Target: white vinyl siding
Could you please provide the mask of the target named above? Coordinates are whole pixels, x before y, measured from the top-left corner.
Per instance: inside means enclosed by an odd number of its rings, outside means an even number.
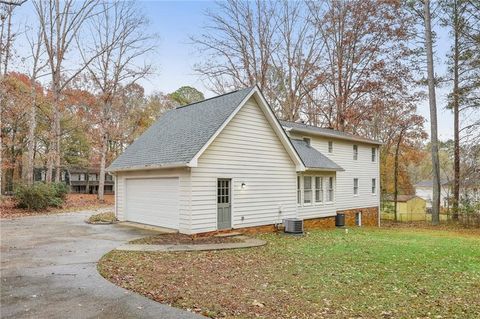
[[[377,182],[377,192],[378,190],[379,172],[378,147],[371,144],[355,142],[339,139],[334,139],[332,143],[333,148],[333,152],[329,153],[329,143],[333,139],[329,137],[320,137],[311,135],[311,146],[318,150],[343,168],[345,171],[340,171],[335,174],[335,205],[337,210],[342,210],[369,207],[379,207],[379,200],[378,196],[371,196],[371,186],[370,182],[373,177]],[[359,178],[359,196],[352,196],[352,182],[353,177]],[[358,160],[353,160],[352,152],[354,144],[358,146]],[[376,148],[376,162],[371,162],[371,149]],[[327,189],[329,181],[325,179],[325,201],[327,201],[328,192]],[[291,136],[298,139],[305,135],[296,135],[292,133]],[[363,183],[360,181],[369,181]]]
[[[252,97],[242,108],[198,159],[198,167],[191,168],[192,232],[196,233],[217,230],[217,217],[216,184],[217,178],[232,178],[232,228],[238,228],[271,224],[280,222],[287,217],[295,217],[297,208],[297,177],[295,165],[281,143],[256,101]],[[245,188],[241,188],[241,183],[245,183]]]
[[[190,176],[189,171],[185,168],[179,168],[177,169],[162,169],[138,171],[122,172],[117,172],[116,185],[116,191],[115,195],[116,201],[115,209],[117,218],[122,221],[126,221],[127,217],[125,213],[127,192],[126,183],[128,179],[155,178],[178,178],[179,195],[179,231],[183,233],[190,233]]]

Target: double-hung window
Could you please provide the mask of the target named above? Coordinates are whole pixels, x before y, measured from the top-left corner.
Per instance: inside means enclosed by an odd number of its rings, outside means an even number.
[[[328,200],[329,202],[333,202],[334,200],[334,184],[333,177],[329,177],[328,188]]]
[[[304,203],[307,204],[311,204],[312,202],[312,177],[310,176],[304,176],[304,184],[303,182],[304,190],[304,194],[303,192],[304,199]]]
[[[372,180],[372,187],[371,191],[372,189],[372,194],[376,194],[376,180],[374,177]]]
[[[329,141],[328,144],[328,153],[333,153],[333,141]]]
[[[358,160],[358,147],[357,145],[353,145],[353,158],[354,160]]]
[[[318,203],[323,202],[323,178],[321,177],[315,177],[315,202]]]
[[[359,183],[358,178],[354,178],[353,181],[353,191],[354,195],[358,195],[359,189]]]
[[[371,152],[371,156],[372,162],[375,162],[376,160],[376,148],[374,147],[372,147]]]

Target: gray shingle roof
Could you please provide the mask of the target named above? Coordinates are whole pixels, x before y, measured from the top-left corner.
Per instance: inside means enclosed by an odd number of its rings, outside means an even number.
[[[335,130],[327,128],[322,128],[301,123],[292,122],[286,121],[280,121],[281,125],[286,128],[290,128],[318,134],[324,136],[336,138],[349,140],[368,143],[371,144],[381,145],[382,143],[378,141],[373,140],[359,136],[340,131]]]
[[[299,155],[302,160],[304,164],[307,168],[322,169],[338,171],[343,171],[344,169],[324,155],[314,148],[309,145],[308,143],[303,140],[294,139],[290,139],[295,149]]]
[[[106,170],[113,171],[132,168],[152,167],[187,163],[196,155],[246,97],[254,88],[246,88],[185,106],[168,111],[127,148]]]

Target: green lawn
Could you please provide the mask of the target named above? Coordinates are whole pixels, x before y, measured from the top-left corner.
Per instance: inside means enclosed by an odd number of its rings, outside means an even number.
[[[271,234],[260,236],[268,241],[268,245],[260,248],[214,252],[166,253],[111,252],[102,259],[99,265],[99,272],[109,280],[128,289],[134,290],[160,302],[202,313],[214,317],[241,318],[467,318],[480,318],[480,235],[423,229],[350,229],[348,233],[342,230],[321,230],[311,232],[304,237],[289,237]]]

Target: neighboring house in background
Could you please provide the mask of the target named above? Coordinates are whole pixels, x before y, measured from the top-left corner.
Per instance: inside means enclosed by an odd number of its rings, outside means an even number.
[[[397,195],[397,221],[424,221],[427,219],[426,214],[426,200],[418,196],[414,195]],[[385,199],[383,212],[382,213],[382,219],[393,220],[395,219],[394,210],[394,206],[395,204],[393,195],[387,195]]]
[[[379,142],[333,130],[319,128],[302,124],[278,121],[259,89],[255,87],[233,92],[174,109],[166,113],[120,155],[107,170],[115,175],[115,212],[118,219],[176,229],[182,233],[193,234],[232,229],[251,228],[271,230],[285,218],[294,217],[305,219],[305,228],[323,225],[333,225],[336,214],[341,211],[346,214],[347,225],[377,225],[379,214]]]
[[[462,181],[460,189],[460,201],[468,201],[470,204],[475,203],[480,203],[480,181],[479,179],[471,178],[472,179],[467,179]]]
[[[415,195],[422,198],[426,201],[426,208],[432,208],[433,190],[433,180],[424,180],[414,185],[415,189]],[[449,208],[449,199],[452,195],[452,193],[449,182],[446,180],[441,180],[440,206],[444,208]]]
[[[99,185],[99,168],[93,166],[89,168],[63,168],[61,171],[61,181],[70,186],[70,193],[82,193],[97,194]],[[114,184],[113,177],[109,174],[105,174],[105,179],[104,194],[113,194],[114,188]],[[35,181],[46,181],[46,168],[35,168]]]

